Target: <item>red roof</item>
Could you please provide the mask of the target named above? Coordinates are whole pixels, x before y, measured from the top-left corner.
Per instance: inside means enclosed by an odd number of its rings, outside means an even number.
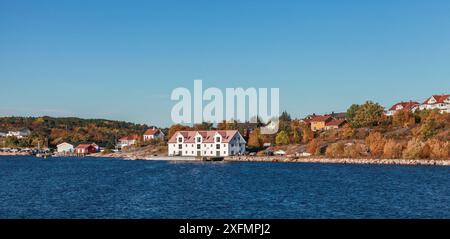
[[[178,134],[181,134],[184,138],[184,143],[195,143],[195,137],[197,133],[201,135],[203,139],[202,143],[214,143],[214,137],[217,133],[221,135],[222,137],[222,142],[225,143],[229,142],[238,132],[237,130],[213,130],[209,131],[178,131],[172,136],[168,142],[169,143],[176,143]]]
[[[308,121],[313,122],[321,122],[330,120],[332,117],[328,115],[320,116],[322,115],[315,115],[317,116],[312,116],[310,120]]]
[[[345,123],[346,123],[346,120],[339,120],[333,119],[335,120],[332,120],[328,122],[326,122],[326,126],[340,126]]]
[[[92,144],[81,144],[77,146],[76,149],[82,149],[82,148],[86,149],[90,147],[94,147],[95,148]]]
[[[140,136],[136,134],[132,135],[131,135],[123,137],[119,139],[120,141],[131,140],[139,140],[140,138]]]
[[[153,129],[149,129],[145,131],[144,135],[154,135],[160,131],[159,129],[151,128]]]
[[[445,100],[450,97],[450,94],[446,94],[442,95],[433,95],[424,101],[424,104],[430,104],[428,103],[431,98],[434,98],[436,101],[436,103],[444,103]]]
[[[419,104],[420,103],[416,102],[411,101],[409,102],[400,102],[396,104],[395,104],[388,110],[392,111],[397,110],[398,105],[399,106],[402,106],[404,110],[405,109],[409,110],[411,109],[415,106]]]

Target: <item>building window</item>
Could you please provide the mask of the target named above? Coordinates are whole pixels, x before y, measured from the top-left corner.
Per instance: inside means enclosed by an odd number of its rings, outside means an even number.
[[[185,151],[185,154],[188,154],[188,151]]]
[[[194,154],[194,151],[192,151],[192,154]]]
[[[226,151],[224,151],[224,154],[226,154]]]
[[[177,145],[180,146],[177,148],[182,149],[182,144]]]
[[[224,144],[223,143],[223,147],[226,147],[228,145]]]
[[[201,147],[201,145],[199,143],[197,146],[197,149],[200,149]]]
[[[220,137],[216,137],[216,142],[220,142]]]
[[[201,138],[199,137],[197,137],[197,142],[200,143],[201,142]]]
[[[216,147],[216,149],[220,149],[220,144],[217,144]]]
[[[180,136],[178,139],[179,144],[180,143],[182,142],[182,138]]]

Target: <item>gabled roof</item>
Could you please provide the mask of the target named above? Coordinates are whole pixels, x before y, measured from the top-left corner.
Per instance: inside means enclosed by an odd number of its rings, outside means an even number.
[[[400,102],[393,105],[389,110],[392,111],[397,110],[395,109],[399,106],[402,106],[404,110],[405,109],[409,110],[411,109],[415,106],[419,104],[418,102],[408,101],[410,102]]]
[[[330,120],[332,117],[329,115],[318,115],[311,117],[312,118],[308,121],[313,122],[321,122]]]
[[[328,122],[327,121],[325,125],[328,126],[340,126],[345,123],[346,123],[346,120],[339,120],[336,119],[332,120]]]
[[[81,144],[76,147],[78,149],[82,149],[82,148],[86,149],[90,147],[95,147],[91,144]]]
[[[213,130],[209,131],[178,131],[169,139],[168,143],[176,143],[177,141],[177,137],[180,133],[184,138],[184,143],[195,143],[195,137],[197,133],[202,136],[203,140],[201,141],[204,143],[214,143],[214,137],[217,133],[218,134],[222,137],[222,143],[226,143],[230,141],[238,132],[237,130]]]
[[[149,129],[145,131],[144,135],[154,135],[160,133],[160,130],[155,128],[151,128],[153,129]]]
[[[424,103],[425,104],[430,104],[429,101],[430,100],[432,99],[430,98],[434,98],[436,101],[436,103],[444,103],[445,100],[450,97],[450,94],[444,94],[442,95],[433,95],[425,100]]]

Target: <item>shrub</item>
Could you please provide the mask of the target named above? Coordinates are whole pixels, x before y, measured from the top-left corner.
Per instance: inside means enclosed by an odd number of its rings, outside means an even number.
[[[442,159],[450,159],[450,142],[446,142],[435,139],[429,139],[426,144],[429,148],[429,155],[431,158]]]
[[[312,154],[310,155],[318,154],[319,144],[317,140],[318,139],[315,139],[311,140],[308,144],[307,149],[307,153]]]
[[[345,146],[344,144],[339,142],[340,143],[334,143],[328,146],[325,153],[327,157],[334,158],[340,158],[345,156]]]
[[[367,151],[366,147],[362,144],[354,144],[346,147],[345,146],[344,153],[345,157],[352,158],[360,158],[367,155]]]
[[[366,138],[365,142],[370,151],[371,155],[377,157],[382,155],[383,153],[385,143],[385,139],[384,139],[382,134],[378,132],[371,132]]]
[[[424,145],[419,139],[415,138],[414,138],[410,140],[407,145],[402,154],[403,158],[408,159],[416,159],[421,158],[422,154],[422,149]]]
[[[392,158],[396,159],[401,158],[403,149],[403,145],[395,140],[393,139],[389,139],[385,144],[383,150],[383,157],[386,158]]]

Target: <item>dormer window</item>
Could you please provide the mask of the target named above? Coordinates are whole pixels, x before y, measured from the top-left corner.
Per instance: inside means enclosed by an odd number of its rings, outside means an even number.
[[[220,143],[220,137],[216,137],[216,142],[219,143]]]
[[[197,137],[197,143],[201,143],[201,137]]]
[[[182,141],[182,137],[179,137],[178,140],[179,143],[183,142]]]

